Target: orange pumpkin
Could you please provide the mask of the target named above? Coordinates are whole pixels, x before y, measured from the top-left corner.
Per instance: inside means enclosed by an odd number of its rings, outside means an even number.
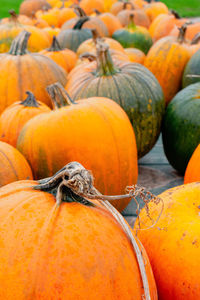
[[[106,207],[97,200],[88,200],[74,192],[73,186],[69,187],[63,185],[74,182],[80,187],[85,177],[84,187],[90,192],[94,190],[91,175],[79,164],[75,162],[69,164],[56,175],[58,182],[52,176],[52,184],[48,190],[45,184],[49,180],[42,180],[39,185],[37,181],[21,181],[3,187],[0,192],[0,238],[1,244],[0,251],[1,265],[0,278],[1,282],[0,291],[1,299],[14,299],[19,300],[34,299],[45,299],[92,300],[96,298],[99,300],[110,299],[138,300],[145,299],[157,300],[157,293],[153,274],[145,250],[133,235],[131,230],[122,217],[109,203],[105,203]],[[66,176],[64,182],[61,174]],[[6,288],[12,284],[12,289]],[[58,205],[58,196],[61,201]]]
[[[165,37],[159,40],[152,46],[147,55],[145,59],[144,64],[155,76],[159,82],[163,89],[166,103],[167,105],[179,90],[181,86],[181,82],[184,69],[186,64],[190,58],[190,54],[188,48],[184,43],[185,28],[183,26],[178,38],[172,37]]]
[[[134,48],[125,48],[125,51],[128,56],[130,62],[143,64],[146,56],[145,55],[141,50]]]
[[[104,1],[102,0],[81,0],[79,4],[82,9],[84,10],[87,15],[89,15],[93,13],[96,8],[99,12],[104,12]]]
[[[60,11],[58,22],[58,26],[60,27],[66,22],[71,19],[76,17],[77,16],[76,13],[75,13],[73,8],[62,8]]]
[[[200,269],[200,258],[199,251],[200,237],[199,233],[200,229],[199,217],[200,205],[200,182],[180,186],[170,189],[159,195],[163,202],[163,210],[161,214],[161,204],[149,203],[148,215],[145,209],[142,210],[139,217],[140,228],[146,230],[137,230],[137,236],[144,246],[148,254],[155,278],[158,291],[158,296],[160,300],[173,300],[188,299],[186,300],[200,299],[199,271]],[[160,213],[160,217],[153,227],[152,222],[156,221]],[[135,230],[139,227],[137,221],[135,225]]]
[[[37,27],[42,29],[45,28],[49,27],[48,23],[44,20],[42,19],[33,19],[33,25]]]
[[[48,26],[52,26],[57,27],[59,26],[59,19],[60,13],[60,9],[56,8],[53,8],[45,12],[39,11],[35,14],[36,16],[36,18],[41,19],[47,22]]]
[[[106,26],[108,30],[108,35],[111,36],[112,36],[113,33],[117,30],[122,28],[122,26],[117,17],[112,14],[107,12],[108,13],[105,13],[98,15],[98,18],[102,20]]]
[[[52,44],[50,48],[42,51],[40,53],[50,58],[54,61],[60,66],[67,72],[69,72],[73,69],[76,64],[77,60],[77,56],[76,53],[69,49],[61,49],[61,48],[55,36],[54,35]]]
[[[152,22],[158,15],[163,14],[168,14],[169,12],[168,8],[167,7],[164,3],[160,2],[154,2],[153,0],[153,2],[149,4],[144,7],[144,12],[146,13],[150,20]]]
[[[195,150],[191,158],[190,159],[185,172],[184,181],[185,184],[197,181],[200,181],[200,143],[197,148]]]
[[[198,23],[187,24],[186,22],[187,28],[187,29],[185,37],[186,39],[191,40],[195,37],[195,35],[199,33],[200,31],[200,22],[196,22]],[[175,26],[170,32],[169,34],[172,36],[177,37],[179,33],[179,30],[177,26]]]
[[[60,32],[60,28],[47,27],[46,26],[43,30],[48,33],[50,41],[51,41],[52,44],[53,41],[53,36],[57,36]]]
[[[28,122],[24,127],[19,137],[17,147],[25,156],[31,165],[35,178],[40,178],[50,176],[60,169],[64,165],[70,161],[77,160],[84,164],[87,168],[92,170],[96,179],[96,186],[102,193],[111,194],[117,194],[124,193],[125,187],[137,181],[137,152],[135,138],[133,130],[127,116],[120,106],[113,101],[109,99],[101,97],[95,97],[81,100],[74,103],[67,98],[65,90],[58,85],[53,85],[50,89],[53,98],[58,109],[49,113],[39,115]],[[131,199],[127,199],[115,204],[121,211]]]
[[[8,52],[10,48],[11,44],[13,40],[21,31],[25,30],[31,33],[31,36],[28,42],[28,50],[32,52],[37,52],[50,46],[50,40],[48,34],[40,29],[34,26],[26,25],[24,25],[16,21],[11,21],[5,24],[0,25],[0,53]]]
[[[17,15],[15,11],[14,10],[10,10],[9,12],[10,16],[9,18],[3,18],[0,23],[0,24],[4,24],[12,22],[16,22],[26,25],[33,25],[33,23],[32,19],[25,15]]]
[[[26,0],[21,3],[19,11],[21,15],[22,14],[26,15],[30,17],[33,17],[37,11],[41,9],[46,10],[47,10],[51,7],[46,0]]]
[[[18,137],[21,130],[27,121],[31,119],[33,117],[41,113],[44,113],[50,111],[49,107],[42,103],[37,101],[34,96],[31,92],[26,92],[28,96],[27,97],[24,101],[14,103],[6,109],[3,112],[0,117],[0,140],[10,144],[15,147],[16,147]]]
[[[130,18],[131,15],[135,16],[134,17],[134,21],[136,25],[142,26],[148,28],[149,28],[150,24],[150,21],[147,15],[140,9],[141,10],[137,9],[139,10],[124,10],[120,12],[117,16],[120,22],[123,27],[128,25]]]
[[[139,8],[136,6],[138,5],[133,5],[133,3],[129,1],[118,1],[116,2],[112,5],[111,10],[110,10],[113,15],[117,16],[119,12],[123,11],[124,10],[131,10]]]
[[[63,85],[66,84],[66,72],[50,59],[43,55],[36,53],[31,53],[27,51],[27,44],[30,33],[25,31],[24,31],[14,40],[10,49],[9,53],[0,54],[0,92],[1,96],[0,109],[0,113],[7,107],[13,103],[17,101],[21,101],[26,95],[27,90],[33,92],[37,100],[44,102],[48,105],[51,105],[50,99],[45,89],[48,85],[57,81],[61,82]]]
[[[33,178],[31,169],[28,163],[21,153],[16,149],[12,146],[4,142],[0,141],[0,187],[8,184],[15,181],[20,180],[31,179]]]

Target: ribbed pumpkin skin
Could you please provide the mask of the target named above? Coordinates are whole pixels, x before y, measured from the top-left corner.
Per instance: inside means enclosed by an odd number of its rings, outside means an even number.
[[[115,102],[104,98],[91,98],[81,100],[75,105],[64,107],[55,111],[37,116],[28,122],[21,131],[18,141],[17,148],[25,155],[31,166],[34,174],[34,178],[38,179],[51,176],[65,165],[71,161],[78,161],[84,165],[87,169],[92,170],[95,178],[95,186],[104,194],[123,194],[127,185],[131,185],[137,182],[137,152],[134,132],[126,114]],[[130,199],[115,203],[114,206],[121,210],[127,205]]]
[[[123,27],[128,25],[129,21],[130,15],[134,15],[134,23],[137,25],[142,26],[146,28],[149,28],[150,24],[150,21],[148,17],[144,12],[143,10],[139,9],[137,10],[124,10],[118,13],[117,18],[118,18],[120,22]]]
[[[158,41],[153,45],[148,53],[144,62],[144,66],[146,66],[155,76],[159,82],[163,90],[165,96],[165,100],[167,105],[179,90],[181,86],[181,82],[184,69],[186,64],[189,59],[189,52],[183,45],[178,43],[175,38],[169,37],[164,37]]]
[[[0,141],[0,187],[8,184],[15,181],[20,180],[31,179],[33,178],[31,169],[28,163],[22,154],[16,149],[12,146],[6,143]]]
[[[92,33],[90,29],[86,29],[87,28],[78,30],[70,29],[63,30],[58,34],[57,38],[60,45],[63,49],[66,48],[70,49],[75,52],[77,50],[81,43],[88,39],[92,38]]]
[[[47,9],[51,8],[51,7],[46,0],[26,0],[21,3],[19,11],[21,15],[22,14],[26,15],[30,17],[33,17],[38,10],[43,9]]]
[[[80,99],[94,96],[107,97],[114,100],[117,103],[126,111],[133,126],[135,132],[138,152],[138,157],[144,156],[153,146],[159,136],[162,118],[164,113],[164,97],[160,86],[153,74],[140,64],[125,62],[115,60],[115,65],[120,71],[111,76],[99,76],[95,74],[96,68],[96,63],[86,66],[78,73],[75,68],[68,78],[68,82],[66,86],[66,89],[73,99]]]
[[[134,48],[126,48],[125,51],[128,56],[130,61],[134,63],[138,63],[143,64],[145,59],[145,55],[141,50]]]
[[[1,284],[0,289],[0,295],[1,299],[25,300],[30,299],[43,299],[92,300],[96,299],[101,300],[108,299],[141,300],[144,294],[143,286],[139,269],[133,249],[127,237],[120,226],[108,212],[102,209],[75,203],[62,202],[59,208],[55,206],[55,197],[50,193],[33,190],[32,186],[38,185],[35,181],[24,181],[11,184],[1,189],[0,196],[0,240],[1,244],[0,251],[1,264],[0,275]],[[150,290],[151,300],[157,300],[155,283],[148,258],[143,247],[139,244],[144,259]]]
[[[170,103],[167,108],[164,118],[162,131],[163,135],[163,141],[165,153],[171,165],[182,174],[184,174],[187,164],[195,149],[198,145],[200,140],[200,123],[199,119],[200,109],[200,83],[196,83],[187,87],[178,93]]]
[[[138,230],[137,235],[144,246],[148,254],[155,278],[158,291],[158,296],[159,300],[189,300],[200,299],[200,288],[199,281],[200,259],[199,251],[200,237],[199,233],[200,229],[199,217],[200,197],[200,182],[183,185],[170,189],[159,195],[164,203],[164,209],[156,225],[152,227],[152,220],[149,219],[144,208],[140,214],[140,220],[141,228],[147,228],[151,226],[151,228],[144,230]],[[161,206],[153,203],[150,206],[150,215],[155,222],[161,211]],[[135,229],[139,225],[135,223]]]
[[[37,52],[50,46],[50,39],[46,32],[36,27],[28,25],[24,25],[19,23],[10,22],[10,23],[0,25],[0,53],[8,52],[10,48],[11,44],[14,39],[21,31],[25,30],[31,33],[31,35],[28,44],[28,50],[32,52]]]
[[[114,32],[114,33],[112,36],[112,38],[116,40],[125,48],[131,48],[129,47],[137,48],[144,52],[146,55],[153,43],[150,35],[148,31],[145,27],[139,26],[135,26],[135,29],[130,30],[125,28],[124,29],[120,29]]]
[[[185,184],[193,182],[200,181],[200,144],[199,144],[193,153],[191,157],[187,166],[186,171],[184,177],[184,184]]]
[[[48,94],[45,89],[48,85],[59,81],[62,85],[66,85],[66,73],[63,68],[59,67],[55,62],[43,55],[35,53],[31,53],[27,52],[27,42],[29,34],[28,32],[21,32],[20,34],[13,42],[9,53],[0,54],[0,93],[1,97],[0,108],[0,113],[7,107],[16,101],[20,101],[26,97],[26,91],[31,91],[35,96],[38,101],[44,102],[48,105],[51,106],[50,98]]]
[[[15,102],[10,106],[6,109],[3,112],[0,117],[0,140],[10,144],[15,147],[16,147],[17,141],[19,134],[26,122],[35,116],[41,113],[49,112],[50,108],[43,103],[42,102],[38,102],[38,107],[28,107],[23,105],[22,102]]]
[[[182,87],[184,88],[189,85],[200,81],[200,50],[198,50],[190,59],[185,67],[182,80]],[[199,75],[199,77],[188,77],[188,75]]]

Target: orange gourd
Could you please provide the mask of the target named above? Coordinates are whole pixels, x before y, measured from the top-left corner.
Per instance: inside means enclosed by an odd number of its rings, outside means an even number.
[[[50,58],[54,61],[60,66],[67,72],[70,72],[74,67],[77,61],[77,57],[76,53],[69,49],[61,49],[61,48],[55,36],[53,38],[52,44],[50,48],[42,51],[40,53],[45,56]]]
[[[28,96],[27,97],[24,101],[14,103],[6,109],[3,112],[0,117],[0,140],[10,144],[15,147],[16,147],[17,141],[19,134],[26,122],[32,118],[33,117],[41,113],[49,112],[50,108],[43,103],[36,100],[34,96],[31,92],[26,92]]]
[[[27,44],[30,33],[25,31],[23,31],[13,42],[9,52],[10,53],[0,54],[0,93],[1,97],[0,108],[0,113],[7,107],[13,103],[17,101],[21,101],[26,95],[27,90],[33,92],[37,100],[44,102],[48,105],[51,105],[50,99],[45,89],[48,85],[58,81],[65,85],[67,80],[66,77],[66,72],[61,68],[53,61],[45,56],[37,53],[31,53],[27,51]]]
[[[39,181],[21,181],[8,185],[0,190],[0,239],[1,243],[0,252],[1,265],[0,274],[1,285],[0,290],[1,299],[25,300],[30,299],[44,299],[91,300],[96,299],[100,300],[109,299],[139,300],[144,299],[158,300],[154,277],[144,248],[137,241],[130,228],[119,213],[106,201],[103,205],[97,200],[88,200],[83,195],[98,191],[92,186],[92,175],[75,161],[66,166],[50,180],[46,179]],[[73,185],[74,182],[79,188],[83,184],[83,193]],[[11,284],[13,288],[8,288]]]
[[[187,183],[195,182],[196,181],[200,181],[200,144],[199,144],[193,153],[193,154],[190,159],[185,172],[184,181],[185,185]]]
[[[115,102],[109,99],[101,97],[93,97],[75,102],[71,102],[67,96],[65,91],[59,84],[50,86],[50,92],[57,108],[55,111],[37,116],[28,122],[24,127],[19,137],[17,147],[25,156],[31,165],[35,178],[39,179],[46,176],[50,176],[60,169],[64,165],[69,162],[75,160],[79,161],[89,169],[93,170],[94,175],[96,179],[96,186],[102,193],[111,194],[118,194],[123,193],[126,186],[137,182],[137,152],[134,132],[126,114]],[[127,205],[130,199],[114,204],[121,210]]]
[[[28,163],[22,154],[16,149],[12,146],[4,142],[0,141],[0,187],[1,187],[15,181],[28,179],[32,179],[33,178],[31,169]]]
[[[135,230],[137,230],[137,236],[144,246],[148,254],[155,278],[158,291],[158,296],[160,300],[175,300],[188,299],[186,300],[200,299],[200,288],[199,281],[200,259],[199,251],[200,237],[199,233],[200,229],[199,217],[200,219],[200,182],[183,185],[167,190],[158,196],[163,202],[163,210],[161,210],[161,204],[150,203],[148,213],[144,208],[140,213],[139,218],[140,228],[145,230],[138,230],[138,221],[135,225]],[[157,223],[152,227],[153,221]]]

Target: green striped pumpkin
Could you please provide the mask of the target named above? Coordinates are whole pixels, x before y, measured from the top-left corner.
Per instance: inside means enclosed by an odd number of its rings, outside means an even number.
[[[196,148],[200,142],[200,82],[198,83],[192,84],[187,87],[178,93],[169,104],[167,108],[166,113],[164,117],[163,126],[162,130],[164,150],[168,160],[175,169],[182,174],[184,174],[187,165],[191,156]]]
[[[73,100],[82,99],[95,96],[106,97],[112,99],[120,105],[127,113],[135,131],[139,158],[143,156],[151,150],[158,138],[161,128],[161,123],[164,112],[164,98],[162,90],[155,76],[146,68],[139,64],[122,61],[112,61],[109,50],[107,45],[106,45],[99,41],[97,48],[97,61],[86,65],[75,68],[69,76],[66,88]]]

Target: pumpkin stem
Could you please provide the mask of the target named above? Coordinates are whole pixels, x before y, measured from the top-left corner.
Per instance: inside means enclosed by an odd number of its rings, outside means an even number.
[[[62,107],[71,105],[76,104],[70,97],[69,95],[62,85],[58,82],[48,86],[46,89],[48,93],[50,96],[52,102],[53,108],[53,109],[57,110],[56,109],[62,108]]]
[[[12,55],[24,55],[28,53],[27,46],[29,38],[31,34],[31,33],[26,31],[22,31],[13,41],[11,45],[10,49],[8,53]]]
[[[101,12],[99,10],[95,9],[93,10],[95,14],[96,13],[97,16],[101,15]]]
[[[81,17],[86,17],[87,15],[83,9],[78,5],[75,5],[74,8],[74,10],[78,17],[83,18]]]
[[[183,43],[185,42],[185,36],[187,28],[187,24],[186,23],[184,24],[180,27],[178,28],[179,30],[179,34],[177,38],[178,43],[182,44]]]
[[[87,16],[83,17],[81,17],[76,23],[73,28],[75,30],[81,30],[82,27],[84,23],[90,20],[91,19]]]
[[[194,37],[191,42],[191,45],[194,45],[200,42],[200,33],[197,33]]]
[[[87,52],[84,53],[79,56],[79,57],[81,60],[88,59],[89,61],[90,62],[95,61],[97,58],[97,56],[91,53]]]
[[[132,29],[136,27],[136,25],[134,21],[134,14],[130,14],[129,19],[128,25],[125,27],[128,29]]]
[[[95,46],[97,43],[97,39],[100,38],[99,35],[98,31],[94,28],[92,30],[91,28],[92,36]]]
[[[47,50],[51,52],[60,51],[61,51],[61,48],[57,39],[55,35],[53,36],[53,40],[50,48],[48,49]]]
[[[103,196],[93,185],[93,177],[90,171],[86,170],[80,163],[76,162],[71,162],[59,171],[53,176],[39,181],[37,186],[33,186],[35,190],[41,190],[56,195],[56,204],[60,206],[62,202],[77,202],[83,204],[83,205],[94,206],[102,209],[102,205],[110,213],[121,227],[124,232],[129,240],[133,248],[133,250],[136,256],[142,279],[144,291],[144,295],[146,300],[151,300],[149,285],[145,267],[145,262],[143,258],[142,252],[139,247],[134,237],[130,228],[122,216],[107,200],[116,200],[124,198],[133,198],[137,196],[137,194],[143,192],[145,188],[139,188],[139,191],[135,186],[127,188],[128,194],[124,195],[116,196]],[[159,203],[161,199],[157,198],[154,195],[149,201],[154,201],[155,203]],[[95,202],[89,200],[99,200],[99,205]]]
[[[10,10],[9,11],[11,21],[16,22],[18,21],[18,16],[14,9]]]
[[[25,107],[39,107],[40,105],[37,101],[33,93],[29,91],[26,91],[27,96],[28,95],[26,99],[20,102],[20,104],[24,106]]]
[[[172,9],[170,11],[173,16],[177,19],[181,19],[180,14],[179,16],[178,12]]]
[[[123,9],[122,7],[123,10],[127,9],[127,8],[129,4],[131,6],[131,10],[135,9],[134,5],[132,5],[134,4],[128,1],[127,1],[123,3]]]
[[[108,76],[113,75],[118,72],[117,68],[114,65],[111,55],[110,56],[109,46],[101,41],[98,41],[97,44],[97,68],[96,72],[98,75],[99,76]]]

